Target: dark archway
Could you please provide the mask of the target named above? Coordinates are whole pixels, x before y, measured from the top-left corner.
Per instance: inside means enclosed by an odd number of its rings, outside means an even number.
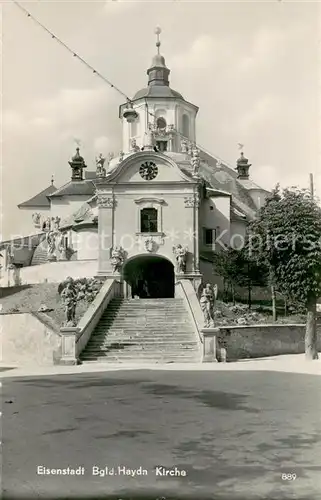
[[[175,276],[173,264],[168,260],[159,256],[141,255],[129,260],[125,265],[123,271],[124,280],[130,285],[132,298],[136,297],[143,298],[173,298],[175,295]]]

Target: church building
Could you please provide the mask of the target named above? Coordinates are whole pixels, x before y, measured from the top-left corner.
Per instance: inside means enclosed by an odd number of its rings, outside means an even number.
[[[30,212],[30,222],[33,226],[31,247],[20,253],[16,250],[14,241],[1,245],[7,253],[7,261],[20,269],[20,279],[24,282],[24,267],[37,266],[59,261],[96,262],[96,275],[102,277],[121,276],[125,284],[125,296],[173,297],[175,280],[182,276],[192,282],[195,289],[203,282],[218,283],[212,263],[213,252],[222,251],[227,247],[240,247],[246,233],[247,225],[269,193],[257,185],[250,178],[250,164],[243,152],[233,168],[201,148],[197,141],[197,105],[190,102],[170,86],[170,71],[160,50],[159,29],[157,33],[156,53],[147,72],[146,86],[134,94],[132,98],[119,106],[119,117],[122,123],[122,150],[116,155],[110,154],[107,159],[100,154],[96,159],[96,172],[89,172],[79,147],[69,162],[70,181],[58,189],[52,184],[42,192],[18,206],[21,210]]]

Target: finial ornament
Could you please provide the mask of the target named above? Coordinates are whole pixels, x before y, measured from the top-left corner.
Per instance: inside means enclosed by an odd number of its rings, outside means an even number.
[[[54,183],[54,175],[52,175],[51,178],[51,184],[53,187]]]
[[[243,151],[244,145],[240,143],[238,143],[238,149],[241,151]]]
[[[156,27],[154,33],[155,31],[155,33],[157,37],[156,47],[157,47],[158,54],[160,54],[160,44],[161,46],[160,37],[161,29],[160,27]]]

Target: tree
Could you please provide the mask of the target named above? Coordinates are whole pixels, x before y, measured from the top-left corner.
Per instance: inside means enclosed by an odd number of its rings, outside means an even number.
[[[277,185],[259,212],[256,220],[250,224],[250,248],[252,255],[259,260],[267,263],[272,281],[284,296],[296,302],[304,304],[307,314],[305,342],[305,351],[307,359],[318,359],[317,346],[316,307],[317,300],[321,293],[321,210],[316,201],[309,192],[295,188],[288,188],[282,191]]]
[[[214,261],[215,271],[225,279],[223,280],[230,285],[232,290],[233,304],[235,304],[235,294],[234,289],[236,285],[247,288],[248,292],[248,307],[251,308],[252,298],[252,290],[253,286],[264,286],[266,283],[266,277],[267,271],[263,264],[258,263],[250,256],[246,245],[244,248],[238,249],[228,248],[227,250],[214,254]]]

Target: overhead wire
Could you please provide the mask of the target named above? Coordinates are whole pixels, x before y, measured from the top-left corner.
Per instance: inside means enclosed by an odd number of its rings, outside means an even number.
[[[58,43],[69,52],[72,56],[76,58],[96,75],[106,83],[113,89],[121,95],[126,99],[127,104],[133,105],[133,100],[128,97],[119,87],[114,84],[107,78],[90,64],[82,57],[73,50],[55,34],[43,24],[24,7],[20,3],[15,0],[11,0],[19,9],[46,32]],[[201,146],[194,141],[192,141],[179,132],[175,128],[173,131],[183,139],[188,141],[201,149],[206,153],[211,155],[217,160],[223,161],[218,156],[208,152],[205,148]],[[146,111],[151,117],[158,118],[153,113],[149,111],[147,101],[146,102]],[[225,165],[227,163],[224,161]]]

